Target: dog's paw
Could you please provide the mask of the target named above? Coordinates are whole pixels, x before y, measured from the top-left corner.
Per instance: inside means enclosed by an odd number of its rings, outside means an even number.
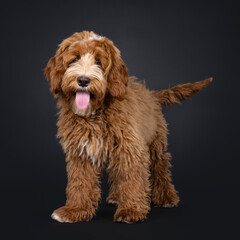
[[[130,224],[133,223],[137,222],[141,222],[146,219],[147,215],[147,213],[145,213],[132,209],[118,209],[114,216],[114,222],[122,222]]]
[[[62,223],[64,222],[69,223],[73,223],[77,222],[88,221],[93,217],[93,213],[90,211],[85,209],[85,210],[79,208],[73,207],[64,206],[62,207],[57,209],[52,213],[51,217],[55,220]]]
[[[117,200],[107,198],[106,202],[110,205],[114,205],[117,206],[118,205],[118,201],[115,201]]]
[[[154,207],[158,207],[169,208],[177,207],[178,205],[179,204],[175,204],[165,203],[167,204],[158,205],[154,205]]]
[[[169,208],[177,207],[179,202],[179,199],[176,195],[176,197],[163,200],[158,200],[154,199],[152,200],[153,204],[154,207],[158,207]]]

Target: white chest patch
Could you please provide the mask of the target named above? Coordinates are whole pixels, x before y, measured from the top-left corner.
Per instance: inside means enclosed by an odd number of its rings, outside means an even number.
[[[77,149],[76,148],[75,153],[78,157],[82,158],[86,158],[90,160],[93,164],[97,164],[99,167],[103,165],[105,161],[105,155],[103,149],[103,139],[99,139],[95,137],[91,137],[93,138],[85,139],[80,139]]]
[[[105,124],[101,116],[93,116],[93,118],[86,119],[75,116],[73,113],[67,117],[62,114],[58,123],[59,127],[57,137],[60,138],[60,142],[64,151],[69,158],[76,158],[89,161],[98,166],[103,166],[108,158],[108,149],[112,149],[112,145],[111,141],[113,138],[109,134],[109,130]]]

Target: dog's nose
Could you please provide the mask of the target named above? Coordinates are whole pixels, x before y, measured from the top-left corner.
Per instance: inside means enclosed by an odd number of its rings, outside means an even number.
[[[91,80],[87,77],[83,76],[79,76],[77,80],[78,80],[78,85],[81,87],[87,87],[89,85],[90,81]]]

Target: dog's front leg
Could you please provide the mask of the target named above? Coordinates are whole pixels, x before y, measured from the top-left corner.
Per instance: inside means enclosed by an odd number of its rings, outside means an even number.
[[[52,218],[60,222],[69,222],[71,223],[76,222],[89,221],[93,217],[98,206],[98,202],[100,198],[99,177],[101,173],[101,169],[93,165],[89,160],[85,160],[78,158],[71,158],[67,157],[67,164],[68,184],[66,190],[66,195],[67,199],[66,201],[66,205],[54,211],[52,215]]]
[[[115,191],[114,193],[116,198],[115,200],[118,206],[117,210],[114,216],[114,222],[121,222],[132,223],[142,221],[145,219],[150,208],[150,199],[149,195],[150,191],[149,178],[149,171],[148,167],[149,163],[149,153],[141,149],[137,149],[133,146],[128,143],[125,148],[122,148],[120,152],[117,154],[118,156],[113,157],[108,167],[109,179]]]

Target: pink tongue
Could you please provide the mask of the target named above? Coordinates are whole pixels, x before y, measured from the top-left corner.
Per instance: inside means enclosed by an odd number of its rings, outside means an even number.
[[[86,109],[89,103],[90,98],[90,94],[87,92],[80,92],[80,91],[76,93],[76,97],[75,100],[77,108],[81,110],[84,109]]]

